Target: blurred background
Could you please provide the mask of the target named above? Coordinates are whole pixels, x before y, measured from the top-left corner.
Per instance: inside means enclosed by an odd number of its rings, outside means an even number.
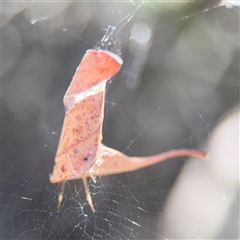
[[[56,2],[38,2],[34,1],[1,3],[1,127],[0,131],[1,149],[1,228],[2,239],[203,239],[239,239],[239,10],[237,2],[204,1],[164,2],[142,2],[129,0],[120,2],[76,1]],[[84,54],[89,48],[98,48],[110,50],[121,56],[124,62],[122,69],[116,77],[107,84],[103,138],[104,144],[132,156],[143,156],[155,154],[177,148],[201,149],[210,152],[206,161],[195,159],[177,158],[136,172],[97,178],[96,184],[89,180],[96,212],[92,213],[87,203],[81,180],[67,182],[61,212],[56,213],[58,190],[49,180],[61,131],[64,115],[63,97]]]

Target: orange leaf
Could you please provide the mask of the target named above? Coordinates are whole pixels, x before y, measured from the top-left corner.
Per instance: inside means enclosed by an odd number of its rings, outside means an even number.
[[[156,155],[144,157],[130,157],[116,150],[101,145],[102,137],[102,129],[103,121],[105,89],[106,81],[117,73],[120,69],[122,61],[119,57],[114,54],[107,51],[99,50],[88,50],[82,60],[64,97],[64,104],[66,108],[66,113],[63,126],[58,148],[55,159],[55,164],[51,180],[52,183],[63,182],[58,201],[58,211],[62,201],[65,182],[69,180],[82,178],[87,198],[92,210],[95,212],[86,178],[90,177],[122,173],[132,171],[158,163],[170,158],[181,156],[205,157],[206,153],[195,150],[183,149],[173,150]]]

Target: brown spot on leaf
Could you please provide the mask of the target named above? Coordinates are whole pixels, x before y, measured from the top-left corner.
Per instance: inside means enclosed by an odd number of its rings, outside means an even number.
[[[74,149],[74,154],[77,154],[78,152],[78,150],[76,149]]]
[[[65,172],[67,170],[64,164],[63,164],[61,168],[62,172]]]

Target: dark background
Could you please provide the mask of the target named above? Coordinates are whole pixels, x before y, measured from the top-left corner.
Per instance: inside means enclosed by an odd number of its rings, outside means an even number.
[[[1,225],[2,239],[114,239],[136,238],[141,239],[159,239],[164,238],[158,230],[164,217],[163,211],[167,201],[167,197],[186,158],[175,159],[132,173],[97,178],[97,185],[89,181],[97,213],[92,213],[85,199],[82,182],[78,180],[67,183],[64,201],[60,212],[56,214],[58,189],[49,182],[64,115],[62,99],[75,71],[87,49],[98,47],[113,51],[121,56],[124,62],[121,72],[107,85],[103,139],[104,144],[132,156],[150,155],[176,148],[197,148],[203,149],[207,141],[211,140],[212,129],[226,117],[238,111],[239,97],[239,13],[237,7],[229,8],[219,6],[219,2],[165,3],[150,2],[140,5],[129,2],[32,2],[2,2],[1,23],[1,160]],[[224,234],[215,238],[236,238],[239,232],[231,227],[239,221],[234,211],[226,221]],[[195,237],[201,238],[198,232]]]

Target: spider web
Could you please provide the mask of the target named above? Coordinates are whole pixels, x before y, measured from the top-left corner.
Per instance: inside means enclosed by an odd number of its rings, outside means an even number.
[[[59,2],[1,2],[1,206],[1,239],[207,239],[239,239],[239,52],[239,15],[238,2],[231,1],[149,2],[124,1],[120,2],[93,2],[89,1]],[[89,184],[96,212],[92,212],[87,202],[81,179],[67,182],[60,213],[56,212],[58,193],[57,187],[49,182],[63,121],[64,113],[62,98],[82,57],[87,49],[95,47],[109,50],[121,55],[124,61],[121,71],[107,86],[103,138],[104,144],[132,156],[145,156],[180,148],[202,149],[209,153],[206,161],[183,157],[167,161],[135,172],[97,178],[96,184],[89,179]]]

